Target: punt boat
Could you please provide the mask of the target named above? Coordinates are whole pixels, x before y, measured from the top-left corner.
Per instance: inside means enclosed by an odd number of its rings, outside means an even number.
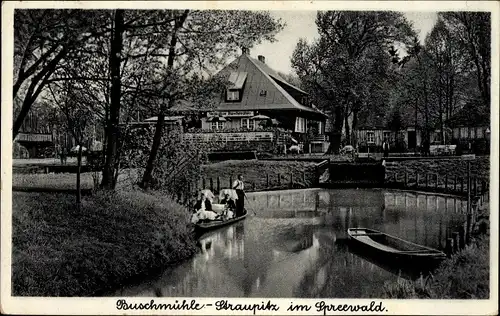
[[[248,210],[244,209],[244,213],[241,216],[232,218],[233,219],[225,220],[216,220],[206,221],[195,224],[195,231],[200,232],[204,232],[217,229],[221,227],[229,225],[242,220],[245,219],[248,214]]]
[[[446,254],[441,251],[428,247],[410,242],[402,239],[376,230],[364,228],[349,228],[347,232],[349,239],[352,243],[363,247],[366,251],[370,251],[382,255],[386,259],[392,261],[402,261],[406,263],[417,264],[422,264],[426,263],[433,264],[437,263],[446,258]]]

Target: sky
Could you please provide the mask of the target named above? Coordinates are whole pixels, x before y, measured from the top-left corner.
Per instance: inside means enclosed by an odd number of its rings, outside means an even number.
[[[319,36],[315,24],[316,11],[273,11],[272,15],[277,18],[281,18],[287,25],[276,37],[277,41],[273,43],[265,42],[253,47],[250,52],[251,56],[257,58],[258,54],[266,57],[266,63],[275,70],[285,73],[291,73],[292,71],[290,60],[297,42],[301,38],[306,38],[310,43]],[[437,19],[437,12],[408,12],[404,14],[408,20],[412,22],[417,32],[419,32],[419,40],[423,43],[425,37],[435,24]]]

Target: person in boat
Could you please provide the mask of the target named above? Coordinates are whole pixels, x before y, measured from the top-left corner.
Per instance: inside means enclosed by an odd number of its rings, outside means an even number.
[[[224,206],[225,210],[222,216],[223,219],[226,220],[233,218],[234,218],[235,213],[236,209],[236,205],[235,201],[231,198],[229,193],[225,193],[224,198],[220,201]]]
[[[237,197],[238,197],[236,203],[236,215],[237,217],[243,215],[244,209],[244,200],[245,196],[244,189],[243,177],[240,173],[237,178],[233,183],[232,188],[236,191]]]
[[[200,197],[194,206],[195,211],[198,211],[202,209],[208,211],[212,211],[212,206],[210,201],[205,194],[201,193],[200,196]]]

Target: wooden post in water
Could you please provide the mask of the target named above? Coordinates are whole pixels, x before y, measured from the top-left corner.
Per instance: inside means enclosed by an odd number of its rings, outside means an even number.
[[[210,189],[213,193],[214,190],[214,187],[213,178],[210,178]]]
[[[220,192],[220,188],[221,190],[220,185],[220,178],[221,177],[217,176],[217,192]]]

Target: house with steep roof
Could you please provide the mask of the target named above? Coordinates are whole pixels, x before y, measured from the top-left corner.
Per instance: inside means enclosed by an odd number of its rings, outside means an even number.
[[[326,115],[319,110],[311,103],[308,93],[289,83],[265,63],[265,56],[260,56],[256,59],[250,57],[249,50],[244,48],[241,55],[219,72],[220,77],[227,78],[228,85],[215,108],[208,110],[202,120],[201,132],[222,134],[238,132],[247,134],[243,138],[247,140],[257,140],[262,137],[251,137],[265,130],[266,122],[278,126],[291,133],[292,137],[299,142],[319,143],[320,145],[317,151],[325,151],[327,147],[325,135],[325,127]],[[269,135],[263,138],[268,139]],[[311,139],[312,134],[315,138]]]

